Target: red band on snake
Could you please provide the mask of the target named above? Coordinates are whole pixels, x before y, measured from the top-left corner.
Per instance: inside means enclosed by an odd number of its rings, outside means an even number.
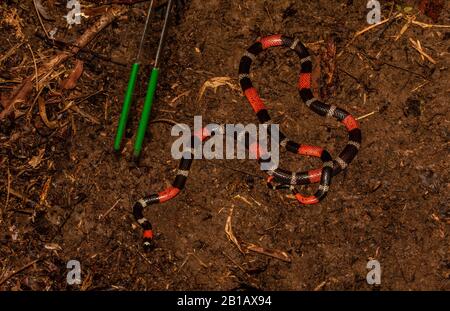
[[[360,147],[361,141],[361,132],[355,119],[346,111],[340,108],[326,104],[314,97],[311,88],[312,61],[306,48],[299,40],[280,35],[272,35],[261,39],[248,48],[240,62],[239,69],[239,79],[243,92],[260,122],[264,124],[270,123],[270,117],[267,109],[250,80],[250,67],[258,54],[271,47],[284,46],[296,52],[300,59],[300,74],[298,82],[299,94],[304,103],[314,112],[325,117],[333,117],[344,124],[349,134],[349,141],[339,156],[332,160],[331,155],[321,147],[299,144],[288,139],[283,133],[279,133],[279,144],[288,151],[296,154],[316,157],[321,159],[323,163],[322,168],[301,172],[294,173],[278,168],[267,171],[269,175],[267,182],[272,189],[291,189],[300,204],[315,204],[322,200],[327,194],[332,177],[345,169],[355,157]],[[143,216],[143,211],[148,205],[162,203],[174,198],[184,188],[194,156],[194,150],[191,148],[183,153],[174,182],[171,187],[159,193],[147,196],[135,203],[133,207],[133,215],[144,231],[143,235],[144,247],[151,248],[153,241],[153,234],[151,222]],[[223,126],[219,126],[213,130],[205,128],[191,136],[191,140],[194,145],[207,139],[216,131],[223,131]],[[313,196],[303,196],[295,189],[294,185],[310,184],[320,182],[318,191]],[[261,162],[265,151],[254,142],[246,141],[246,145],[251,154],[256,154],[256,158]]]

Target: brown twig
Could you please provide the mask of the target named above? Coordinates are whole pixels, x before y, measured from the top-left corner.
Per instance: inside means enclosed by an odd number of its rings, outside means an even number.
[[[35,9],[37,15],[42,28],[44,32],[48,39],[49,38],[50,38],[47,30],[46,29],[46,28],[42,20],[42,18],[37,6],[36,1],[37,0],[33,0],[33,2]]]
[[[39,89],[38,78],[38,71],[36,59],[34,53],[30,44],[27,44],[28,47],[31,53],[33,61],[35,71],[36,79],[35,77],[36,82],[35,80],[36,86],[36,91],[40,90]]]
[[[1,280],[0,281],[0,286],[10,279],[10,278],[19,273],[27,269],[36,263],[45,259],[46,258],[39,258],[35,260],[34,260],[27,264],[17,270],[11,272]]]
[[[19,49],[23,44],[23,42],[22,42],[20,43],[19,43],[10,48],[5,54],[5,55],[0,58],[0,65],[7,59],[13,55],[17,49]]]
[[[120,197],[112,206],[112,207],[107,210],[104,214],[100,214],[98,217],[99,221],[100,220],[108,215],[117,205],[121,200]]]
[[[259,254],[260,254],[278,259],[287,262],[291,262],[291,260],[286,252],[279,250],[274,249],[266,248],[253,244],[254,243],[241,242],[242,245],[246,247],[247,250],[255,252]]]
[[[10,195],[11,179],[11,175],[10,170],[8,165],[7,172],[7,193],[5,207],[5,211],[7,208],[9,203]],[[1,209],[0,212],[3,212],[3,209]]]
[[[128,66],[128,64],[120,59],[109,57],[105,55],[91,50],[84,47],[78,52],[77,58],[87,61],[89,61],[88,55],[83,54],[88,54],[97,59],[117,65],[122,66]],[[49,39],[45,37],[42,33],[36,31],[35,36],[40,39],[46,44],[57,49],[62,50],[69,48],[77,47],[82,48],[76,45],[59,39]]]
[[[99,120],[95,117],[84,111],[76,105],[72,105],[71,104],[70,109],[89,121],[94,124],[97,125],[101,124]]]

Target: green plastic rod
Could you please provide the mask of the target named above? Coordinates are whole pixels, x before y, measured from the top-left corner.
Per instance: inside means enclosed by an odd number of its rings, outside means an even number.
[[[120,151],[121,146],[121,142],[123,138],[125,131],[128,119],[134,91],[138,73],[139,69],[139,63],[134,63],[132,68],[124,101],[118,127],[117,132],[114,143],[114,149],[116,152]]]
[[[134,146],[133,161],[137,162],[139,158],[141,152],[144,139],[147,129],[154,97],[157,85],[158,78],[159,72],[159,68],[152,68],[151,76],[149,82],[146,96],[142,113]]]

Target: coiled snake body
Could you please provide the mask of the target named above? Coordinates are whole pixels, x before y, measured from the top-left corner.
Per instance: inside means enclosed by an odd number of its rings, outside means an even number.
[[[322,168],[301,172],[292,172],[279,168],[265,171],[269,176],[267,182],[269,187],[273,189],[280,189],[287,188],[291,190],[300,204],[314,204],[319,202],[327,195],[332,177],[345,170],[357,154],[361,143],[361,132],[357,122],[353,116],[346,111],[338,107],[324,103],[314,97],[311,87],[312,62],[311,57],[305,46],[299,40],[281,35],[272,35],[261,39],[249,47],[240,61],[239,70],[239,81],[244,94],[254,111],[260,123],[269,125],[271,121],[268,111],[253,85],[250,76],[250,68],[252,63],[261,52],[271,47],[284,46],[294,51],[300,59],[301,68],[298,83],[300,97],[309,109],[321,116],[328,117],[333,117],[342,123],[347,129],[349,138],[348,142],[340,154],[333,160],[330,154],[324,149],[320,147],[300,144],[290,140],[281,132],[279,132],[279,144],[288,151],[297,154],[320,158],[323,163]],[[133,207],[133,215],[143,229],[144,248],[152,248],[153,236],[152,226],[149,220],[144,217],[143,210],[148,205],[165,202],[173,198],[184,188],[194,156],[194,149],[184,150],[175,179],[172,186],[161,192],[147,196],[139,200]],[[260,162],[271,160],[264,156],[266,151],[261,148],[255,139],[238,134],[237,139],[244,142],[250,153],[254,153]],[[192,135],[191,142],[193,146],[200,144],[212,135],[218,132],[223,133],[223,125],[215,128],[207,127]],[[302,185],[319,182],[319,188],[313,196],[303,196],[295,189],[294,185]]]

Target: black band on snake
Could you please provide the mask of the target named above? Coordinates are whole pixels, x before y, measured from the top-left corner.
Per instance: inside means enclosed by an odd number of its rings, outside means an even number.
[[[278,168],[266,171],[269,176],[267,182],[269,187],[273,189],[291,189],[300,204],[315,204],[322,200],[328,192],[332,177],[348,167],[357,154],[361,143],[361,132],[354,117],[344,110],[335,106],[331,106],[314,97],[311,87],[312,64],[311,57],[305,46],[298,39],[294,39],[281,35],[272,35],[261,39],[248,48],[240,62],[239,69],[239,81],[245,96],[252,107],[260,123],[265,124],[271,124],[269,113],[250,80],[250,68],[257,55],[270,47],[283,46],[295,51],[300,59],[301,69],[298,84],[299,94],[304,103],[314,112],[325,117],[333,117],[345,125],[350,139],[341,153],[333,161],[330,154],[321,147],[299,144],[288,139],[283,133],[279,132],[279,144],[288,151],[301,155],[306,155],[320,158],[323,163],[322,168],[303,172],[291,172]],[[147,196],[137,202],[133,207],[133,215],[143,229],[144,248],[151,248],[153,244],[153,237],[152,224],[143,216],[143,209],[149,205],[165,202],[173,198],[184,188],[194,156],[194,149],[184,150],[175,179],[171,187],[161,192]],[[254,138],[236,135],[238,141],[244,139],[246,147],[261,162],[270,160]],[[215,128],[204,127],[200,133],[194,133],[191,139],[191,146],[195,146],[216,133],[224,133],[224,127],[219,125]],[[302,185],[319,182],[319,188],[313,196],[303,196],[295,189],[293,185]]]

